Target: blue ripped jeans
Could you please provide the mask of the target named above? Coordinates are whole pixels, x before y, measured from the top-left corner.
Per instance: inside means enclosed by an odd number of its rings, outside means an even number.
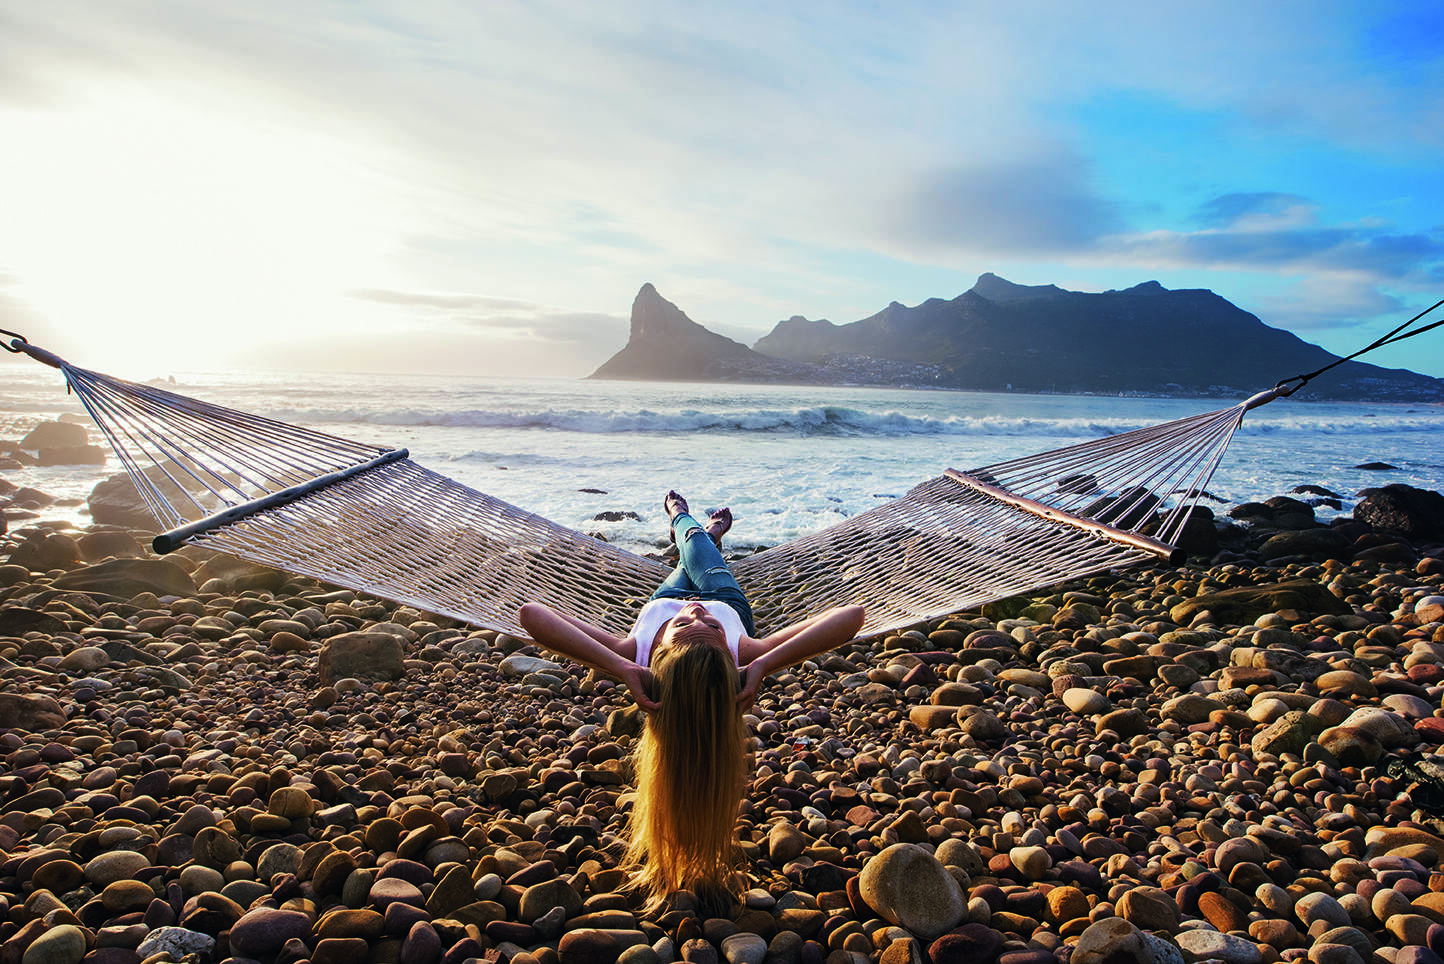
[[[695,599],[724,602],[736,611],[748,636],[755,636],[754,616],[748,600],[730,571],[720,551],[700,523],[685,512],[674,517],[672,526],[679,552],[679,564],[653,594],[652,599]]]

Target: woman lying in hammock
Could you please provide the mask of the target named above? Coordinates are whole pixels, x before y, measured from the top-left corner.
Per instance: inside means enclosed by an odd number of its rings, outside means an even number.
[[[720,541],[733,522],[729,508],[711,514],[705,527],[691,517],[686,500],[673,490],[664,501],[680,556],[679,564],[643,608],[630,635],[621,639],[581,620],[533,602],[520,610],[520,623],[538,644],[621,679],[649,717],[635,758],[637,795],[632,812],[627,862],[638,868],[633,883],[657,905],[669,894],[686,888],[713,908],[740,890],[742,882],[736,868],[734,826],[747,778],[746,737],[741,717],[755,700],[760,683],[768,675],[842,645],[855,637],[865,618],[862,606],[836,607],[762,638],[756,638],[751,607],[720,553]]]

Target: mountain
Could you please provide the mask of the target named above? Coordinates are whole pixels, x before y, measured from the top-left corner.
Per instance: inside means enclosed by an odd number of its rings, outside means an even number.
[[[951,300],[931,299],[911,308],[895,302],[870,317],[842,325],[794,316],[778,324],[751,349],[704,329],[646,285],[637,296],[629,344],[592,377],[899,385],[1002,391],[1208,395],[1242,395],[1268,388],[1281,378],[1316,370],[1338,357],[1264,322],[1207,289],[1169,290],[1153,280],[1124,290],[1090,293],[1068,291],[1052,285],[1024,286],[985,272],[969,290]],[[1444,379],[1348,361],[1310,384],[1299,396],[1340,399],[1444,400]]]
[[[663,298],[649,282],[641,287],[632,304],[629,342],[589,377],[601,379],[692,381],[818,381],[816,366],[770,357],[697,324],[674,304]]]

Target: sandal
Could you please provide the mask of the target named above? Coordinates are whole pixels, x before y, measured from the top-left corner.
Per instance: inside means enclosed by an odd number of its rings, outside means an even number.
[[[713,512],[709,517],[708,522],[704,529],[720,551],[722,537],[729,531],[733,523],[733,519],[730,507],[724,507]]]
[[[664,510],[667,514],[669,521],[669,543],[676,545],[675,534],[672,528],[672,524],[677,516],[681,514],[689,514],[690,510],[687,500],[674,490],[670,490],[664,498]]]

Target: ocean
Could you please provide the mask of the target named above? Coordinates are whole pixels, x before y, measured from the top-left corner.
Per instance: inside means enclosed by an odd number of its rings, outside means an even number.
[[[176,373],[169,390],[369,443],[410,448],[413,459],[497,498],[635,550],[651,549],[666,539],[662,496],[672,487],[690,497],[694,511],[730,504],[737,522],[728,543],[736,549],[778,544],[873,507],[949,467],[967,469],[1228,406],[1227,400],[1004,394],[862,388],[611,382],[568,379],[459,378],[404,374],[335,375]],[[1283,398],[1249,414],[1208,490],[1229,504],[1289,493],[1300,484],[1320,485],[1342,495],[1347,513],[1361,488],[1397,482],[1444,490],[1444,405],[1298,402]],[[57,373],[18,355],[0,362],[0,439],[17,440],[35,423],[81,409]],[[10,481],[81,503],[98,478],[120,470],[113,458],[107,467],[30,468],[4,473]],[[88,521],[81,504],[43,511],[41,517]],[[1397,467],[1386,472],[1357,469],[1358,464],[1378,461]]]

